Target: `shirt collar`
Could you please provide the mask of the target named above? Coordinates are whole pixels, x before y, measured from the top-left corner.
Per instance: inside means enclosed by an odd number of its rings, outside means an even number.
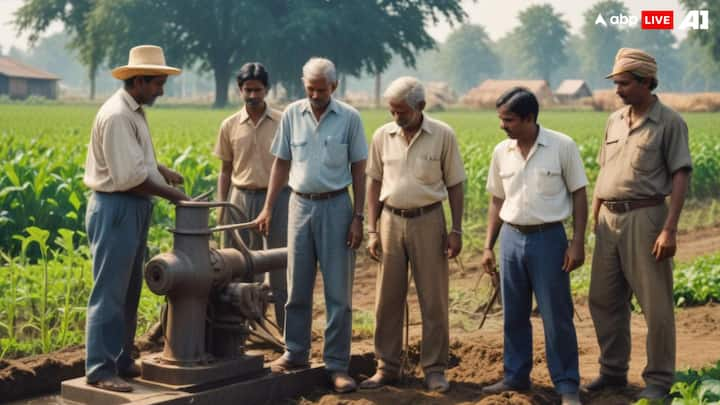
[[[547,134],[547,130],[543,128],[539,123],[538,126],[538,135],[536,139],[535,143],[540,146],[548,146],[550,141]],[[511,139],[507,147],[508,151],[513,150],[517,147],[517,139]]]
[[[660,123],[660,115],[662,107],[662,104],[657,95],[653,95],[654,102],[650,109],[646,115],[646,118],[656,123]],[[627,120],[630,113],[631,106],[628,105],[623,108],[620,114],[620,120]]]
[[[123,88],[122,88],[117,92],[119,92],[122,98],[129,108],[133,111],[137,111],[141,109],[141,105]]]
[[[243,106],[240,111],[239,117],[238,118],[240,123],[244,123],[250,119],[250,116],[247,110],[246,106]],[[266,102],[266,107],[260,121],[262,121],[262,119],[267,118],[272,120],[273,118],[270,113],[270,109],[269,104],[268,106]]]
[[[332,96],[325,112],[327,112],[331,111],[336,113],[340,112],[336,101]],[[305,98],[302,107],[302,111],[303,113],[308,112],[312,113],[312,110],[310,102],[308,98]]]
[[[419,131],[417,132],[418,134],[424,132],[430,134],[432,133],[430,127],[429,121],[427,116],[423,113],[422,123]],[[402,132],[402,130],[394,121],[391,126],[388,133],[391,135],[394,135]]]

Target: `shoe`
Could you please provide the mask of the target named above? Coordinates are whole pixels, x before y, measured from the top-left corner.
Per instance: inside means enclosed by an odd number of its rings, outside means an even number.
[[[498,394],[507,391],[522,391],[529,390],[530,386],[515,386],[508,384],[503,380],[491,385],[483,387],[481,391],[484,394]]]
[[[570,393],[562,394],[561,397],[561,405],[581,405],[580,397],[578,393],[576,392],[574,393]]]
[[[129,378],[133,378],[140,377],[141,375],[141,369],[137,364],[133,362],[129,367],[123,370],[120,370],[118,373],[120,377]]]
[[[450,387],[449,383],[446,378],[443,372],[431,372],[425,376],[425,383],[428,390],[430,391],[442,393],[449,391]]]
[[[647,399],[651,401],[664,399],[669,393],[668,389],[662,386],[653,384],[649,384],[640,392],[639,397],[641,399]]]
[[[597,378],[583,387],[586,391],[598,391],[611,388],[623,388],[627,386],[627,376],[612,376],[608,375],[600,374]]]
[[[270,365],[271,372],[275,374],[282,374],[307,368],[309,368],[309,363],[296,363],[291,361],[284,355],[279,358],[271,362]]]
[[[92,382],[88,381],[87,384],[93,386],[97,388],[115,392],[132,392],[133,388],[128,383],[117,376],[112,376],[112,377],[101,379],[97,381]]]
[[[359,389],[375,389],[380,388],[386,385],[390,385],[395,384],[398,380],[397,376],[392,375],[388,373],[378,370],[373,376],[363,381],[359,384]]]
[[[339,371],[331,372],[330,376],[330,380],[333,386],[335,392],[340,393],[347,393],[355,391],[357,389],[357,385],[354,379],[345,372]]]

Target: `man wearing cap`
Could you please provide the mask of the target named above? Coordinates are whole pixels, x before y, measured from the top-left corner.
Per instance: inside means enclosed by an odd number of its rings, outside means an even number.
[[[304,65],[302,78],[307,98],[291,103],[283,113],[271,150],[275,157],[271,173],[268,194],[263,210],[254,221],[259,229],[266,234],[270,229],[273,209],[281,189],[288,182],[292,190],[288,212],[288,301],[286,305],[285,337],[286,352],[270,366],[275,374],[307,366],[310,352],[312,317],[312,300],[318,262],[322,274],[327,317],[323,355],[325,366],[335,390],[342,393],[355,390],[357,384],[348,374],[352,325],[351,297],[356,250],[362,240],[363,207],[365,198],[365,164],[367,157],[367,145],[360,115],[354,108],[333,98],[332,94],[338,85],[335,66],[329,59],[312,58]],[[353,199],[348,195],[347,188],[352,183]]]
[[[613,113],[608,119],[598,158],[600,170],[595,188],[592,210],[596,239],[592,265],[589,304],[600,348],[600,376],[585,387],[593,392],[610,387],[622,387],[626,385],[631,346],[630,323],[631,312],[630,301],[632,295],[636,295],[647,324],[647,364],[642,376],[647,385],[639,396],[649,399],[664,398],[673,382],[675,367],[675,325],[674,320],[672,258],[675,254],[678,221],[684,203],[692,166],[688,143],[688,128],[681,116],[663,104],[652,92],[657,86],[657,66],[654,58],[643,50],[623,48],[617,53],[612,73],[606,77],[613,80],[618,95],[627,106]],[[670,195],[669,207],[664,200]]]
[[[214,154],[222,160],[222,166],[218,181],[218,201],[226,201],[229,193],[229,201],[240,207],[242,214],[229,210],[220,213],[219,217],[223,223],[233,223],[248,222],[256,217],[264,206],[273,158],[270,148],[281,117],[281,112],[268,106],[264,100],[269,86],[269,74],[261,63],[254,62],[243,64],[237,77],[238,87],[245,103],[241,110],[224,120],[220,128]],[[261,235],[254,231],[244,231],[240,233],[244,243],[249,249],[256,250],[267,248],[284,248],[287,244],[287,211],[289,195],[289,188],[283,187],[274,206],[272,226],[265,244]],[[275,318],[279,327],[284,328],[284,307],[287,295],[286,271],[275,271],[259,275],[255,281],[266,279],[272,290],[275,303]],[[236,247],[235,242],[227,232],[223,243],[225,247]]]
[[[487,189],[491,195],[488,213],[488,225],[482,262],[485,271],[495,276],[496,264],[493,248],[500,237],[500,271],[504,316],[504,375],[501,381],[483,388],[484,393],[495,394],[508,390],[525,390],[530,388],[530,373],[533,366],[532,329],[530,319],[533,292],[543,321],[548,369],[556,391],[562,396],[562,405],[580,405],[577,338],[573,320],[574,309],[570,288],[569,273],[584,263],[584,240],[587,218],[586,176],[579,151],[574,141],[566,135],[540,126],[537,122],[539,108],[536,96],[526,89],[517,87],[501,95],[496,104],[501,127],[510,138],[495,146],[488,174]],[[562,221],[573,215],[573,237],[569,244]]]
[[[462,242],[463,183],[466,177],[455,134],[449,126],[424,114],[425,94],[423,85],[414,77],[400,77],[389,86],[384,94],[394,121],[379,128],[373,136],[367,173],[370,180],[368,184],[368,249],[370,256],[381,262],[377,278],[375,349],[378,368],[374,375],[361,383],[360,388],[375,388],[397,381],[401,369],[402,327],[408,287],[408,265],[415,281],[422,317],[422,347],[420,362],[423,368],[427,389],[444,393],[450,388],[444,374],[448,364],[449,324],[448,317],[448,258],[453,258],[460,253]],[[442,203],[445,198],[449,199],[453,227],[448,235]]]
[[[129,64],[112,70],[113,77],[124,81],[124,86],[102,105],[93,124],[85,167],[84,182],[93,192],[87,206],[86,229],[91,252],[94,283],[88,303],[86,349],[86,383],[108,390],[128,392],[133,388],[120,377],[136,377],[141,373],[131,358],[137,319],[137,309],[142,283],[142,269],[152,206],[152,196],[159,196],[174,203],[189,199],[183,192],[171,186],[183,182],[181,175],[157,163],[150,133],[142,105],[152,105],[156,98],[162,95],[167,76],[180,74],[180,70],[166,65],[162,49],[156,46],[145,45],[132,48],[129,55]]]

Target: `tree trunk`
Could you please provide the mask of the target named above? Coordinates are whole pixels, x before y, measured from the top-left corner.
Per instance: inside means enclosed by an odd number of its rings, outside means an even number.
[[[375,74],[375,99],[374,103],[376,108],[380,108],[381,106],[381,73],[379,72]]]
[[[342,73],[340,76],[340,96],[343,100],[346,99],[346,93],[347,89],[346,80],[346,74]]]
[[[88,73],[89,74],[90,88],[89,100],[95,100],[96,86],[97,66],[91,66]]]
[[[227,63],[220,63],[213,67],[215,83],[215,100],[212,108],[222,108],[226,106],[228,101],[228,97],[230,76],[230,70]]]

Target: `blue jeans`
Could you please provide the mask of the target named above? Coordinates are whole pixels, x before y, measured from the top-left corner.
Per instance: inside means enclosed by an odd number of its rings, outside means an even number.
[[[142,274],[148,229],[152,210],[152,203],[150,199],[126,193],[102,193],[94,192],[89,202],[86,214],[86,229],[91,252],[94,283],[88,303],[86,329],[86,378],[89,383],[117,375],[118,371],[126,369],[132,364],[132,352],[137,320],[137,310],[142,284]]]
[[[507,384],[521,389],[530,385],[530,373],[532,366],[532,329],[530,319],[533,291],[543,320],[548,368],[557,392],[562,394],[578,392],[579,379],[577,339],[573,319],[574,310],[570,289],[569,274],[561,271],[568,243],[562,224],[534,233],[524,234],[507,224],[503,224],[500,236],[500,260],[502,295],[504,307],[504,379]]]
[[[349,366],[352,323],[351,297],[355,259],[355,251],[346,245],[347,234],[352,220],[352,204],[347,193],[325,200],[313,201],[299,196],[293,193],[290,197],[288,219],[288,301],[286,305],[285,338],[287,349],[285,355],[291,362],[300,363],[308,362],[311,345],[312,308],[313,291],[318,262],[323,279],[327,321],[325,329],[323,357],[327,371],[347,371]]]

